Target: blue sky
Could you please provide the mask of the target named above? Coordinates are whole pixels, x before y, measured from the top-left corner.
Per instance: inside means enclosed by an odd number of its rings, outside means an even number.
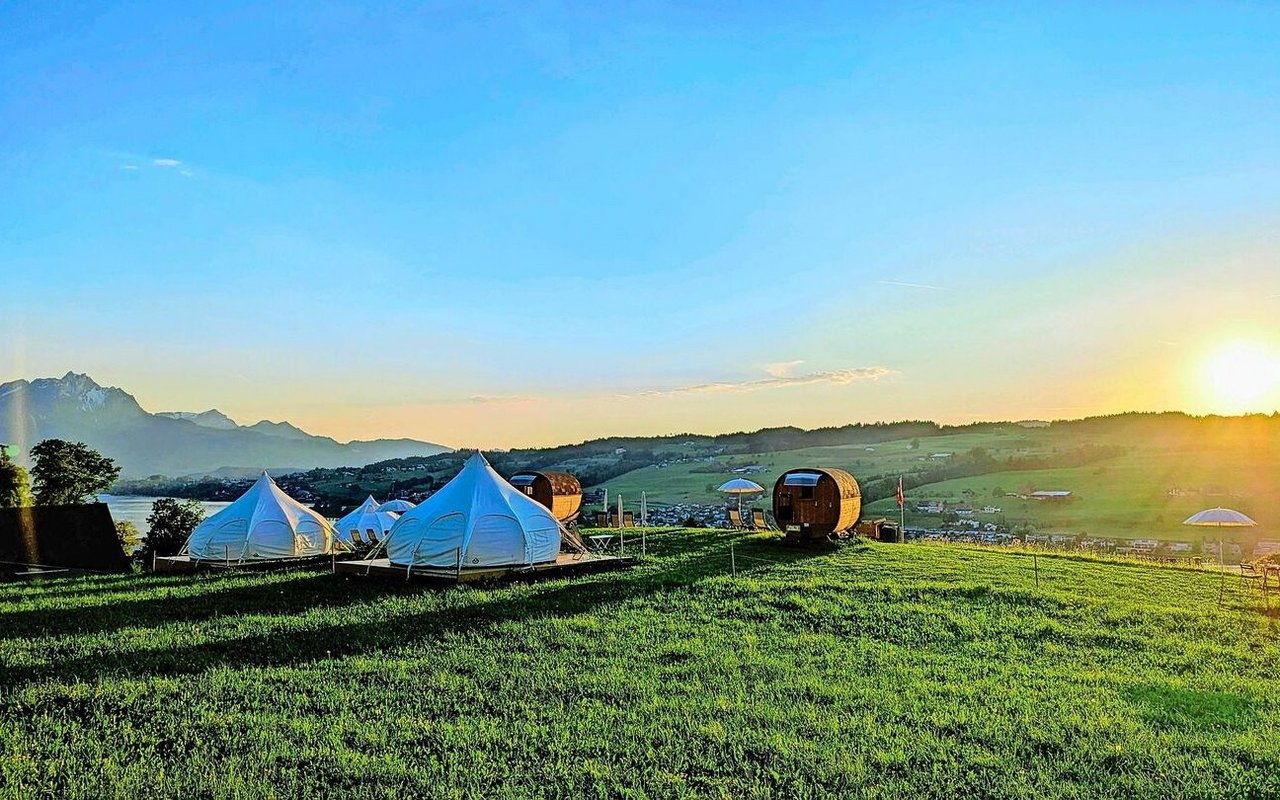
[[[652,433],[903,418],[1063,417],[1135,408],[1242,410],[1196,386],[1199,364],[1225,343],[1247,341],[1260,353],[1280,352],[1275,310],[1280,288],[1280,7],[1263,4],[995,4],[449,5],[225,4],[199,11],[176,5],[0,6],[0,317],[0,376],[29,377],[76,370],[129,389],[151,410],[220,408],[238,419],[286,418],[335,437],[408,435],[489,446],[555,442],[611,433]],[[1252,402],[1267,411],[1279,404],[1270,390]]]

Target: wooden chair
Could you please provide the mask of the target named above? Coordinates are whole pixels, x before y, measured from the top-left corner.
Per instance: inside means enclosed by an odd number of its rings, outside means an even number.
[[[374,545],[378,544],[379,540],[375,533],[374,529],[366,529],[366,535],[370,543]]]
[[[609,520],[609,514],[606,512],[595,512],[595,527],[600,528],[605,528],[610,527]]]
[[[1264,577],[1264,572],[1260,570],[1252,563],[1241,562],[1239,565],[1240,577],[1243,583],[1248,584],[1260,585]]]
[[[768,531],[773,530],[767,520],[763,509],[753,508],[751,511],[751,521],[754,528],[761,531]]]
[[[728,519],[733,529],[738,530],[744,530],[745,526],[742,517],[741,512],[735,508],[728,509]]]
[[[353,543],[358,546],[362,546],[365,544],[358,529],[350,529],[350,536]]]
[[[622,527],[627,528],[634,528],[635,526],[634,512],[628,512],[624,512],[622,520]]]

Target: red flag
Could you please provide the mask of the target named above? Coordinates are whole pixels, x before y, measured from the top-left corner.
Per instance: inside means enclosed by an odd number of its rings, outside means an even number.
[[[901,509],[905,505],[905,501],[903,489],[902,479],[900,476],[897,488],[896,497],[897,503]]]

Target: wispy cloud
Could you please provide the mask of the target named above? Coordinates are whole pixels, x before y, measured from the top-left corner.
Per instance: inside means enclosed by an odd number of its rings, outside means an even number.
[[[490,395],[478,394],[467,397],[467,402],[477,404],[524,404],[540,402],[546,399],[540,396],[528,395]]]
[[[668,387],[627,390],[602,394],[589,393],[564,395],[558,399],[579,401],[614,400],[625,400],[707,394],[737,394],[804,386],[821,385],[843,386],[860,382],[873,381],[896,374],[896,370],[881,366],[852,368],[796,374],[794,369],[804,361],[769,363],[761,367],[767,376],[739,381],[718,381]],[[524,405],[548,402],[555,398],[539,395],[474,394],[465,398],[466,403],[484,405]]]
[[[135,171],[139,169],[138,165],[134,164],[125,164],[121,166],[121,170]]]
[[[865,381],[874,381],[895,374],[895,370],[880,366],[874,366],[785,375],[772,375],[768,377],[741,381],[728,381],[712,382],[675,387],[645,390],[621,396],[658,397],[693,394],[731,393],[742,393],[825,384],[842,386]]]
[[[168,168],[173,168],[181,166],[182,162],[179,160],[171,158],[153,158],[152,163],[154,166]]]
[[[942,287],[933,285],[892,280],[879,280],[876,282],[882,285],[922,290],[939,291],[943,290]]]
[[[793,360],[791,361],[772,362],[761,365],[762,370],[768,375],[775,378],[783,378],[792,377],[799,366],[805,363],[803,360]]]

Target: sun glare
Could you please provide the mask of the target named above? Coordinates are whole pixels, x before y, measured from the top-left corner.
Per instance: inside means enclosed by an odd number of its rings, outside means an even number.
[[[1213,410],[1225,413],[1235,413],[1276,410],[1280,403],[1280,354],[1254,343],[1240,341],[1227,344],[1210,354],[1204,364],[1202,377],[1205,394]]]

